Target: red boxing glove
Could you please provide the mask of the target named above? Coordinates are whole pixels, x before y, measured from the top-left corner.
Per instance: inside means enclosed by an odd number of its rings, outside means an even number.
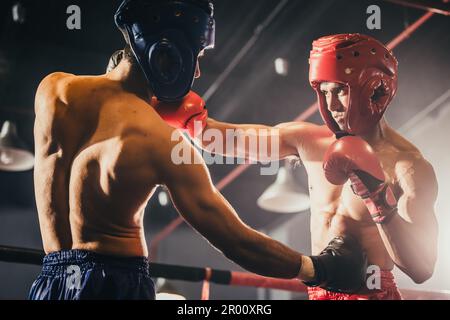
[[[189,133],[190,137],[194,138],[202,133],[206,126],[206,122],[208,118],[208,113],[205,107],[205,103],[201,97],[191,90],[190,93],[181,100],[180,101],[171,103],[159,101],[156,97],[152,97],[152,105],[164,121],[169,125],[177,129],[185,130]]]
[[[362,198],[372,217],[375,223],[380,224],[387,223],[389,218],[397,213],[397,202],[391,188],[385,181],[384,173],[380,163],[375,153],[369,144],[361,138],[352,136],[348,136],[338,140],[330,147],[325,156],[324,161],[324,170],[327,180],[334,185],[343,185],[350,179],[354,193]]]

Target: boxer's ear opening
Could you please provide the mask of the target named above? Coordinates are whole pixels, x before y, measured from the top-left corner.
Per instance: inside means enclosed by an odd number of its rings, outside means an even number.
[[[380,85],[375,89],[372,96],[371,97],[371,101],[373,102],[377,102],[384,97],[388,95],[387,89],[383,81],[381,81]]]

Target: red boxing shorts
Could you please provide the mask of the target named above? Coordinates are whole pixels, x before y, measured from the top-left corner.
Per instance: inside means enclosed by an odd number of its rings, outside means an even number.
[[[381,290],[374,290],[356,294],[348,294],[331,292],[321,288],[316,287],[312,288],[308,288],[309,300],[402,300],[402,298],[395,282],[392,272],[388,271],[381,271]]]

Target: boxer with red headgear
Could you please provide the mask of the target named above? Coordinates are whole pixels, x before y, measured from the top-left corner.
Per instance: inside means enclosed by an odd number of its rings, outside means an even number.
[[[397,60],[387,48],[378,41],[370,37],[358,34],[344,34],[321,38],[314,42],[310,57],[310,83],[317,93],[318,97],[320,112],[327,126],[335,133],[344,131],[350,134],[361,135],[370,132],[381,119],[397,91],[397,80],[398,64]],[[342,128],[337,124],[328,108],[325,96],[320,87],[323,82],[343,84],[347,86],[349,96],[348,109]]]
[[[307,171],[311,201],[311,230],[313,255],[312,260],[317,278],[310,282],[310,299],[352,300],[357,299],[401,299],[391,271],[396,266],[418,284],[429,279],[433,273],[437,254],[437,223],[434,210],[437,193],[437,183],[434,170],[417,148],[389,126],[384,117],[385,111],[397,92],[398,63],[391,51],[378,41],[368,36],[357,34],[340,34],[321,38],[314,42],[310,58],[310,83],[317,94],[320,111],[326,125],[321,126],[305,122],[286,123],[273,128],[262,125],[236,125],[208,119],[206,130],[211,128],[221,130],[227,144],[227,137],[235,138],[251,129],[267,141],[267,132],[277,131],[272,138],[278,140],[281,152],[271,160],[278,160],[293,157],[300,159]],[[374,266],[373,270],[380,270],[357,290],[341,290],[351,283],[358,283],[362,273],[345,269],[345,263],[336,264],[335,260],[354,261],[361,252],[367,256],[368,264]],[[260,159],[265,156],[243,144],[236,145],[232,154],[246,155],[248,159]],[[235,136],[227,135],[227,130],[235,129]],[[209,142],[199,140],[206,149]]]

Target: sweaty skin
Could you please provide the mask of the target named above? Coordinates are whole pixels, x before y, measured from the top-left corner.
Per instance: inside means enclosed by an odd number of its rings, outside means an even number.
[[[271,160],[285,159],[291,157],[299,158],[307,171],[311,203],[311,221],[312,255],[318,255],[334,237],[341,235],[351,235],[359,240],[362,246],[367,253],[370,265],[378,265],[382,270],[391,271],[395,264],[417,283],[421,283],[430,278],[433,273],[437,255],[437,223],[434,211],[434,206],[437,196],[437,184],[435,174],[432,167],[424,158],[416,147],[389,127],[384,118],[369,136],[363,137],[373,148],[382,165],[386,180],[392,188],[398,201],[398,214],[387,225],[381,226],[375,224],[362,200],[352,192],[349,181],[345,186],[336,186],[329,183],[324,175],[323,164],[324,155],[328,149],[336,140],[335,135],[325,126],[320,126],[305,122],[289,123],[277,126],[280,149],[280,154]],[[348,91],[343,85],[330,83],[324,86],[323,90],[327,97],[327,105],[340,126],[345,124],[343,118],[346,112],[345,106],[348,102]],[[240,129],[244,132],[249,129],[265,129],[264,133],[273,128],[260,125],[239,125],[224,123],[209,119],[206,129],[217,129],[221,131],[225,143],[230,143],[230,130]],[[249,160],[267,160],[263,155],[259,156],[255,150],[235,150],[234,154],[245,154]],[[199,141],[206,149],[210,141]],[[235,141],[234,146],[243,146]]]
[[[44,248],[47,253],[63,250],[80,249],[108,255],[124,257],[148,256],[148,252],[143,227],[144,208],[158,185],[165,185],[169,189],[173,202],[186,221],[229,258],[250,271],[267,276],[290,278],[298,276],[305,257],[245,225],[239,218],[233,209],[212,184],[208,171],[198,152],[183,138],[171,141],[175,130],[169,127],[146,101],[151,94],[144,89],[142,79],[129,80],[131,65],[124,60],[114,71],[102,76],[77,76],[61,73],[52,74],[43,80],[36,95],[35,142],[36,146],[35,191]],[[174,165],[171,159],[172,149],[181,142],[198,164]],[[305,269],[305,263],[299,278],[306,280],[311,279],[311,267]]]

